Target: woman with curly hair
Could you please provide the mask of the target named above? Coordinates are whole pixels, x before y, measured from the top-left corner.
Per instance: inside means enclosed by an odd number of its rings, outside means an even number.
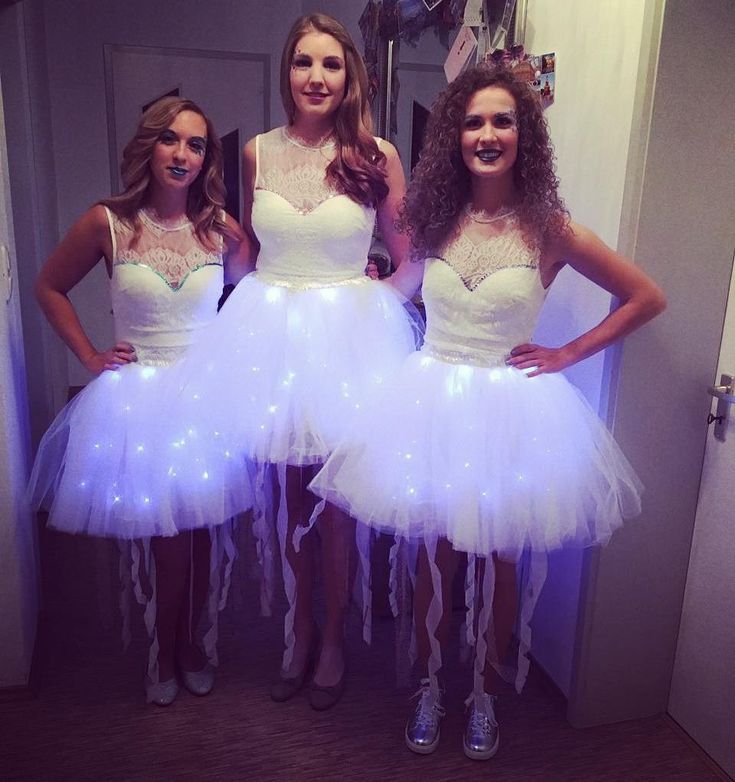
[[[225,276],[236,281],[244,271],[242,252],[248,246],[240,226],[223,211],[222,148],[210,121],[193,101],[167,96],[144,111],[133,139],[125,146],[121,171],[125,192],[94,204],[75,224],[44,265],[36,283],[36,296],[50,323],[94,379],[59,414],[40,443],[29,490],[34,505],[49,510],[49,526],[67,532],[114,538],[131,543],[123,552],[127,585],[146,606],[145,620],[153,639],[146,679],[147,701],[163,706],[172,703],[178,692],[177,674],[192,693],[204,696],[213,686],[213,633],[205,645],[196,634],[211,582],[219,581],[217,568],[226,533],[218,525],[252,504],[251,489],[241,469],[217,481],[207,473],[228,463],[214,442],[172,443],[176,425],[167,413],[171,398],[167,391],[173,365],[201,330],[215,315]],[[97,349],[85,331],[67,294],[103,259],[109,279],[116,341],[110,349]],[[194,431],[202,422],[188,419],[186,428]],[[229,486],[225,493],[216,487],[217,482]]]
[[[344,679],[343,633],[351,590],[355,524],[336,508],[319,504],[306,487],[338,441],[346,437],[353,415],[415,348],[413,328],[393,288],[364,276],[375,220],[395,266],[406,256],[408,243],[394,225],[405,188],[401,164],[393,146],[372,136],[365,66],[349,34],[339,22],[321,13],[299,17],[289,32],[281,58],[281,94],[288,122],[247,142],[244,151],[245,228],[251,239],[253,272],[234,289],[202,346],[201,361],[193,356],[185,398],[205,403],[221,388],[232,390],[232,403],[223,405],[221,429],[236,450],[243,448],[258,465],[256,534],[266,575],[266,597],[271,593],[272,539],[278,540],[285,590],[289,605],[285,618],[285,648],[280,673],[269,694],[277,702],[289,700],[312,678],[307,696],[314,710],[330,708],[341,697]],[[363,597],[369,592],[369,535],[357,541]],[[320,554],[325,618],[319,631],[314,610],[314,584]],[[276,479],[276,513],[270,514],[272,477]],[[363,598],[364,628],[369,633],[369,599]],[[203,375],[195,374],[202,361],[209,370]],[[275,523],[275,535],[269,533],[271,518]]]
[[[340,445],[310,487],[366,524],[420,543],[413,599],[418,658],[426,674],[417,693],[418,703],[406,726],[405,739],[411,751],[431,753],[439,742],[443,691],[439,678],[451,609],[452,582],[461,552],[467,555],[465,639],[475,647],[473,691],[463,745],[467,757],[486,760],[497,752],[500,735],[493,707],[519,607],[516,566],[526,552],[531,566],[520,600],[520,645],[516,685],[520,690],[527,671],[531,613],[545,578],[545,553],[563,546],[583,546],[606,541],[625,516],[639,512],[639,482],[606,428],[559,371],[611,345],[662,311],[666,303],[656,284],[585,228],[570,221],[558,192],[551,145],[541,108],[529,87],[505,70],[480,66],[463,73],[442,93],[432,110],[424,148],[403,207],[401,224],[410,235],[415,262],[398,270],[393,283],[409,296],[422,280],[427,316],[426,341],[385,389],[388,402],[367,413],[348,442]],[[548,288],[566,264],[617,297],[620,305],[593,329],[557,349],[530,342]]]

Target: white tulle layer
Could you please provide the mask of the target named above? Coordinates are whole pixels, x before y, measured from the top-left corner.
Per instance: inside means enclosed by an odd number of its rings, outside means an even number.
[[[265,283],[256,273],[243,279],[180,367],[179,398],[184,420],[203,418],[202,407],[231,449],[259,462],[298,465],[322,463],[336,444],[350,432],[354,416],[397,370],[416,345],[416,324],[391,287],[363,277],[338,284],[307,287]]]
[[[251,473],[243,460],[228,458],[217,436],[195,437],[197,433],[212,431],[205,419],[176,420],[171,414],[170,381],[171,366],[130,365],[101,374],[61,411],[44,436],[40,444],[29,487],[31,504],[49,511],[49,525],[63,531],[129,539],[153,536],[172,536],[182,530],[213,526],[252,506]],[[182,428],[188,439],[181,438]]]
[[[356,423],[354,434],[341,443],[309,488],[369,525],[410,538],[447,537],[458,550],[483,555],[496,551],[518,556],[523,550],[548,551],[571,545],[583,546],[606,541],[626,516],[639,514],[641,484],[614,440],[579,392],[561,374],[532,377],[507,366],[488,368],[444,362],[420,352],[410,356],[385,392],[384,402],[373,405]]]

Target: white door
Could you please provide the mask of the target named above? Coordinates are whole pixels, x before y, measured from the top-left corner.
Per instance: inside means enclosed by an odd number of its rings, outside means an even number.
[[[669,713],[700,746],[731,776],[735,776],[735,405],[728,405],[728,416],[724,442],[714,437],[714,424],[711,425],[706,449],[669,703]],[[717,376],[711,380],[717,384],[722,373],[735,376],[735,269],[734,265],[722,338]],[[716,412],[715,400],[711,409]]]

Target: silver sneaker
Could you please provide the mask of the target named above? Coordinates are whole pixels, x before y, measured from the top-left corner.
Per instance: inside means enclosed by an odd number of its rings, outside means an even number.
[[[494,711],[495,696],[484,693],[479,703],[476,697],[472,698],[471,711],[463,739],[463,747],[465,755],[470,759],[479,760],[487,760],[495,755],[499,746],[499,727]]]
[[[430,754],[437,748],[440,737],[440,721],[446,711],[441,704],[442,690],[433,690],[430,686],[430,679],[421,679],[421,685],[412,698],[419,698],[415,711],[407,723],[405,731],[405,741],[408,748],[412,751],[419,754]]]

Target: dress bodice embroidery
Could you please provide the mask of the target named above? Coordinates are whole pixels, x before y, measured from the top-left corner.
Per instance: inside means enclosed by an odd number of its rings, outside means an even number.
[[[155,219],[143,209],[139,213],[141,226],[138,241],[134,242],[134,229],[105,207],[111,234],[113,254],[110,285],[116,340],[126,340],[135,346],[139,363],[168,364],[177,359],[183,350],[190,345],[196,332],[214,317],[223,282],[222,252],[209,250],[201,245],[189,220],[185,219],[175,224],[167,224]]]
[[[375,209],[362,205],[336,190],[326,179],[326,169],[335,155],[335,146],[329,143],[320,147],[307,147],[288,136],[284,128],[277,128],[256,138],[256,172],[252,214],[252,226],[260,244],[256,276],[267,283],[299,288],[318,287],[337,284],[365,284],[364,272],[375,220]]]
[[[444,360],[485,366],[502,365],[509,351],[516,345],[531,339],[546,293],[541,283],[539,272],[539,253],[525,242],[516,218],[507,219],[501,232],[492,236],[484,236],[474,230],[471,224],[463,225],[457,235],[450,238],[440,254],[426,261],[423,286],[423,297],[427,314],[427,327],[424,350]]]

